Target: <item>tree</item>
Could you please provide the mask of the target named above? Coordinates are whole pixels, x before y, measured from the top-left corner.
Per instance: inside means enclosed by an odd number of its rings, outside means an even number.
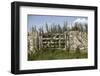
[[[32,32],[36,31],[35,30],[33,26],[32,27]]]
[[[89,25],[85,24],[85,30],[87,34],[88,32],[88,26]]]
[[[53,24],[51,26],[50,32],[51,30],[51,33],[57,33],[58,32],[57,25]]]
[[[62,33],[62,29],[59,23],[58,26],[58,32],[61,33]]]
[[[33,32],[37,31],[36,26],[32,26],[32,32]]]
[[[47,33],[49,32],[48,26],[47,22],[45,25]]]
[[[64,32],[68,30],[68,28],[67,24],[68,26],[67,21],[65,21],[64,24],[63,28],[63,32]]]
[[[44,27],[40,27],[39,30],[39,34],[42,35],[44,33],[43,28]]]
[[[53,26],[51,25],[50,31],[52,34],[53,28]]]

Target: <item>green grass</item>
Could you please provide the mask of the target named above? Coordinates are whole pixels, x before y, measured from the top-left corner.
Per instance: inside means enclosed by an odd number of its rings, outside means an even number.
[[[88,56],[88,55],[85,51],[84,53],[82,52],[77,51],[73,53],[69,52],[66,50],[66,51],[59,49],[42,49],[42,50],[37,52],[34,54],[30,53],[32,54],[28,54],[28,59],[29,61],[34,60],[51,60],[64,59],[78,59],[87,58]]]

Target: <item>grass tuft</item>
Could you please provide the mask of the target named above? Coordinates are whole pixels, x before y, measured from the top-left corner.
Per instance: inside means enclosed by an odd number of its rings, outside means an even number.
[[[36,60],[53,60],[57,59],[55,60],[60,59],[78,59],[87,58],[88,56],[87,52],[79,52],[81,51],[77,48],[75,52],[74,53],[70,52],[67,50],[65,51],[61,49],[54,49],[44,48],[46,49],[42,49],[41,51],[37,51],[34,55],[33,53],[29,54],[28,55],[28,59],[29,61]]]

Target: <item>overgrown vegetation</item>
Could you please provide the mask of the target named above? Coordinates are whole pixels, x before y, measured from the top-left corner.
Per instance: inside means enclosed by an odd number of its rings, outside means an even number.
[[[46,49],[41,49],[43,50],[36,52],[37,53],[33,54],[34,53],[28,54],[28,59],[29,61],[34,60],[47,60],[60,59],[77,59],[75,58],[79,59],[83,58],[87,58],[87,53],[85,52],[79,52],[79,50],[77,47],[76,52],[73,52],[65,51],[61,49],[54,49],[44,48]]]

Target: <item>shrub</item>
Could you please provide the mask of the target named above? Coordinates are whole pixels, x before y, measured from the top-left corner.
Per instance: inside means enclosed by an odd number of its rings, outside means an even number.
[[[79,58],[81,53],[80,50],[79,46],[78,45],[75,52],[76,58]]]

